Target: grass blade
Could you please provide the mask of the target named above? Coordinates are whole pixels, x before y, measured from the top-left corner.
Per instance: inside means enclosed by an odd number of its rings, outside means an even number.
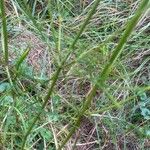
[[[4,0],[0,0],[0,8],[1,12],[2,24],[2,38],[1,36],[2,40],[2,46],[4,55],[5,65],[8,65],[8,41],[7,26],[6,22],[5,9]]]
[[[23,61],[25,60],[29,53],[30,49],[29,46],[23,53],[19,59],[17,61],[15,65],[17,70],[19,70],[19,68]]]
[[[8,54],[9,56],[8,47],[8,38],[7,27],[6,18],[5,7],[4,0],[0,0],[0,9],[1,13],[0,13],[2,20],[2,35],[1,33],[2,37],[1,35],[2,41],[2,46],[4,58],[5,63],[5,67],[7,75],[8,78],[11,85],[13,85],[13,84],[9,70],[9,66],[8,68],[9,62],[9,58]]]
[[[73,127],[68,135],[64,141],[60,146],[58,149],[59,150],[61,150],[69,140],[71,137],[79,127],[81,122],[82,118],[84,115],[87,109],[90,107],[91,103],[92,100],[96,93],[97,87],[100,85],[101,88],[103,88],[105,82],[112,68],[113,64],[114,64],[121,53],[123,49],[123,47],[126,43],[133,30],[138,22],[138,21],[142,15],[146,8],[149,2],[150,1],[144,0],[143,0],[141,4],[136,12],[134,17],[132,19],[127,25],[127,27],[125,31],[116,48],[113,53],[109,62],[105,67],[102,72],[99,76],[95,85],[91,88],[86,97],[86,99],[80,112],[75,123],[74,127]]]
[[[96,8],[97,8],[100,1],[101,0],[96,0],[94,5],[93,6],[86,19],[74,40],[70,47],[70,51],[71,50],[62,62],[60,66],[57,70],[55,74],[54,75],[50,88],[48,90],[47,94],[44,99],[44,102],[41,109],[34,119],[33,120],[32,124],[29,127],[25,135],[22,143],[21,150],[24,150],[25,144],[28,136],[32,130],[34,126],[38,120],[41,114],[47,103],[50,98],[51,95],[53,91],[53,89],[55,85],[61,71],[62,70],[65,63],[70,55],[74,50],[74,47],[77,42],[79,39],[85,28],[89,22],[89,21],[94,14],[96,10]]]

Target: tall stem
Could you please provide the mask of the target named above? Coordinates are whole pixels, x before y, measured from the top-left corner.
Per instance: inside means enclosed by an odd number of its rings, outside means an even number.
[[[53,91],[54,87],[56,83],[60,73],[63,67],[71,53],[74,51],[74,47],[77,42],[79,39],[85,28],[89,22],[89,21],[94,14],[96,10],[96,8],[97,8],[100,1],[101,0],[96,0],[94,5],[93,6],[86,19],[79,31],[76,37],[75,38],[75,39],[69,48],[70,51],[66,56],[62,62],[60,66],[57,70],[53,78],[50,88],[48,90],[47,94],[44,99],[44,102],[41,108],[41,109],[33,120],[33,121],[29,127],[23,139],[22,146],[21,145],[21,150],[24,150],[25,145],[27,138],[31,132],[34,126],[38,120],[42,112],[46,106],[48,101],[50,98]]]
[[[4,0],[0,0],[0,8],[1,12],[2,24],[2,41],[3,51],[4,55],[5,65],[8,66],[8,40],[7,27],[6,20],[5,9]]]
[[[3,55],[5,63],[5,67],[8,79],[11,85],[13,85],[13,84],[9,70],[9,65],[8,67],[9,63],[8,54],[9,54],[8,49],[8,38],[7,27],[6,18],[5,7],[4,0],[0,0],[0,7],[1,13],[0,15],[2,19],[2,35],[1,33],[2,43]]]
[[[86,99],[80,112],[75,123],[74,127],[73,127],[68,135],[58,149],[59,150],[61,150],[69,140],[71,137],[79,127],[81,122],[82,118],[84,115],[87,109],[90,107],[92,100],[96,93],[97,88],[100,84],[101,91],[103,87],[105,82],[106,81],[109,74],[112,68],[113,64],[114,64],[121,53],[123,49],[123,47],[127,41],[133,30],[138,22],[138,21],[142,14],[145,10],[149,1],[147,0],[143,0],[137,11],[132,19],[127,25],[126,29],[122,37],[119,42],[112,55],[108,64],[104,67],[103,71],[99,74],[97,81],[92,87],[88,93],[86,97]]]

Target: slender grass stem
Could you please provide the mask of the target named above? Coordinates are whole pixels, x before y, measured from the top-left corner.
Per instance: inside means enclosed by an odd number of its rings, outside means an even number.
[[[21,150],[23,150],[26,142],[26,140],[28,136],[33,128],[35,124],[38,120],[40,116],[48,101],[53,91],[53,89],[58,78],[58,76],[61,70],[61,68],[59,68],[54,76],[52,81],[51,86],[48,91],[46,97],[44,98],[44,102],[40,110],[36,116],[33,120],[32,124],[31,124],[26,133],[24,137],[22,145]]]
[[[81,27],[76,37],[75,38],[75,39],[72,44],[70,48],[71,50],[75,48],[74,47],[80,37],[88,23],[89,23],[90,18],[91,19],[97,8],[99,3],[101,0],[96,0],[92,8],[87,17],[85,21]]]
[[[44,102],[41,108],[41,109],[33,120],[32,124],[29,127],[23,139],[22,146],[21,145],[21,150],[24,150],[25,144],[28,136],[31,132],[34,126],[38,120],[43,110],[46,106],[47,103],[50,98],[51,95],[53,91],[53,89],[55,85],[60,73],[63,68],[63,67],[71,53],[74,51],[74,47],[77,42],[79,39],[85,28],[89,22],[89,21],[94,14],[96,10],[96,8],[97,8],[100,1],[101,0],[96,0],[94,5],[93,6],[86,19],[78,33],[76,37],[75,38],[75,39],[69,48],[70,52],[67,54],[65,58],[62,62],[60,66],[57,70],[53,78],[50,88],[48,90],[47,94],[44,99]]]
[[[29,7],[28,6],[26,1],[25,0],[21,1],[19,0],[14,1],[16,2],[19,7],[20,10],[32,21],[33,25],[37,30],[43,41],[44,40],[47,44],[48,42],[46,39],[45,35],[43,34],[43,30],[42,26],[39,25],[34,17],[33,15],[32,17],[32,13]]]
[[[135,14],[135,15],[127,25],[126,29],[123,35],[114,51],[110,59],[109,63],[105,66],[103,70],[99,75],[97,81],[91,88],[86,97],[86,99],[83,105],[83,107],[80,112],[78,116],[74,126],[71,130],[67,137],[66,138],[63,142],[58,149],[59,150],[61,150],[69,140],[71,137],[79,127],[81,122],[82,118],[84,115],[86,111],[90,106],[93,98],[95,95],[97,88],[100,87],[102,91],[102,89],[104,86],[105,81],[106,81],[109,74],[112,68],[113,64],[114,64],[121,53],[123,49],[123,47],[126,43],[128,39],[136,25],[137,25],[138,21],[142,15],[146,8],[149,2],[148,0],[143,0],[141,4]]]
[[[58,55],[59,63],[61,60],[61,36],[62,32],[61,34],[62,30],[62,24],[61,26],[62,22],[62,19],[60,15],[59,17],[59,31],[58,42],[57,47]]]
[[[21,56],[20,56],[15,65],[17,70],[18,71],[22,63],[27,57],[29,53],[30,49],[28,46],[26,49]]]
[[[2,25],[2,42],[4,57],[6,67],[8,64],[8,40],[7,27],[6,20],[5,9],[4,0],[0,0],[0,7],[1,11]]]
[[[9,55],[8,48],[8,38],[7,27],[6,18],[5,7],[4,0],[0,0],[0,8],[1,12],[2,24],[2,35],[1,33],[2,37],[1,35],[2,39],[2,44],[3,54],[5,66],[6,71],[8,79],[11,85],[13,85],[13,84],[10,73],[8,65],[9,65],[9,57],[8,53]]]
[[[71,130],[70,132],[63,142],[58,149],[59,150],[61,150],[64,146],[69,140],[71,137],[79,127],[83,116],[84,116],[85,111],[87,110],[90,104],[91,100],[95,94],[96,90],[96,88],[94,85],[89,92],[88,94],[85,102],[82,109],[81,110],[78,116],[74,126]]]

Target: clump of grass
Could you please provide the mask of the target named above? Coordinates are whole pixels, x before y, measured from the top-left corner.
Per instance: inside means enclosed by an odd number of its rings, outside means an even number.
[[[77,121],[76,121],[74,126],[72,130],[70,132],[67,137],[62,144],[59,149],[60,150],[61,150],[70,138],[73,135],[77,128],[79,128],[81,121],[81,120],[84,115],[84,114],[91,104],[91,102],[96,93],[97,87],[100,87],[102,89],[104,88],[105,82],[106,81],[108,76],[111,71],[113,65],[116,61],[116,60],[121,53],[123,47],[132,32],[132,31],[138,22],[138,21],[146,7],[147,7],[148,2],[147,1],[143,1],[143,2],[137,11],[134,18],[129,22],[127,27],[122,37],[119,42],[110,59],[108,65],[107,63],[103,70],[98,77],[97,81],[96,81],[95,85],[92,86],[88,93],[86,97],[85,102],[83,105],[83,107],[79,113],[78,118],[77,116]]]
[[[1,145],[10,149],[25,149],[25,147],[30,149],[39,147],[53,149],[62,149],[79,127],[85,115],[96,117],[103,117],[102,122],[107,128],[106,130],[111,129],[112,137],[116,143],[119,136],[117,132],[119,130],[125,134],[134,130],[139,134],[146,134],[147,128],[147,119],[142,125],[145,123],[145,127],[138,132],[136,129],[138,125],[131,123],[128,118],[129,109],[135,106],[138,96],[137,91],[143,91],[145,92],[149,90],[149,85],[143,88],[140,88],[132,83],[126,83],[142,68],[140,66],[133,72],[128,71],[122,60],[127,58],[128,54],[122,52],[123,48],[128,49],[124,45],[131,46],[130,42],[135,42],[136,36],[136,32],[128,44],[129,37],[136,26],[140,18],[148,6],[149,1],[143,0],[140,6],[131,20],[127,25],[118,30],[118,22],[112,21],[110,25],[106,18],[106,24],[99,29],[96,21],[98,17],[97,13],[101,11],[99,4],[100,0],[96,0],[95,2],[90,4],[87,8],[82,8],[83,13],[79,16],[79,26],[77,25],[72,29],[69,27],[73,24],[68,24],[67,18],[76,15],[71,9],[74,10],[73,1],[57,1],[57,7],[52,6],[53,1],[48,1],[48,4],[44,11],[40,11],[39,7],[44,7],[46,4],[39,1],[34,1],[30,4],[25,1],[13,1],[13,5],[19,24],[18,26],[24,25],[38,36],[48,48],[48,52],[53,58],[52,62],[53,66],[49,75],[45,78],[31,75],[27,76],[30,72],[29,67],[25,62],[26,67],[23,67],[25,60],[28,56],[30,49],[26,49],[13,64],[9,64],[8,49],[9,51],[8,35],[4,5],[4,1],[1,2],[2,22],[3,28],[2,37],[4,57],[4,65],[6,69],[6,74],[2,70],[0,73],[2,80],[0,83],[0,96],[2,101],[1,105],[2,111],[0,115],[2,118],[2,141]],[[103,134],[99,128],[100,122],[95,121],[95,125],[97,133],[97,137],[92,137],[100,141]],[[127,123],[127,129],[122,128],[117,130],[114,125],[117,121],[121,124]],[[119,41],[116,36],[112,35],[107,38],[108,34],[112,34],[113,30],[119,36],[123,36]],[[73,147],[75,148],[78,144],[78,138],[84,136],[80,134],[76,139]],[[68,134],[65,124],[73,126]],[[88,33],[92,33],[92,22],[95,26],[94,31],[94,37]],[[81,26],[82,15],[87,17]],[[7,140],[11,142],[10,147],[5,144]],[[119,121],[119,115],[124,113],[123,117]],[[122,35],[118,32],[125,30]],[[100,14],[104,20],[105,15]],[[102,140],[98,146],[101,148]],[[143,66],[149,59],[142,63]],[[102,116],[107,111],[108,115]],[[102,1],[102,5],[108,5]],[[89,13],[87,15],[87,9],[90,9]],[[100,56],[103,61],[98,60]],[[116,113],[118,117],[113,118]],[[111,50],[117,45],[114,51]],[[93,56],[90,53],[96,52]],[[114,7],[114,3],[112,3],[111,7]],[[108,114],[110,110],[113,114]],[[124,4],[119,7],[125,7]],[[103,42],[100,45],[99,40]],[[126,105],[131,103],[130,107]],[[124,24],[124,20],[120,23]],[[16,128],[20,128],[19,132]],[[35,9],[38,5],[38,10]],[[128,111],[124,109],[127,107]],[[13,127],[8,129],[9,126]],[[77,23],[75,21],[73,25]],[[83,87],[83,93],[81,91]],[[62,141],[61,145],[59,141]]]

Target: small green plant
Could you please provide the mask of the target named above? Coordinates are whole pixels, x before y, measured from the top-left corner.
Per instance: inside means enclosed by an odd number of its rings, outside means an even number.
[[[145,92],[143,93],[142,93],[139,95],[140,99],[139,105],[141,113],[141,115],[142,115],[144,119],[149,120],[150,118],[150,99]]]
[[[138,104],[134,107],[134,111],[132,117],[133,120],[134,118],[134,121],[149,120],[150,118],[150,99],[147,95],[146,92],[140,92],[138,93],[139,99]]]

